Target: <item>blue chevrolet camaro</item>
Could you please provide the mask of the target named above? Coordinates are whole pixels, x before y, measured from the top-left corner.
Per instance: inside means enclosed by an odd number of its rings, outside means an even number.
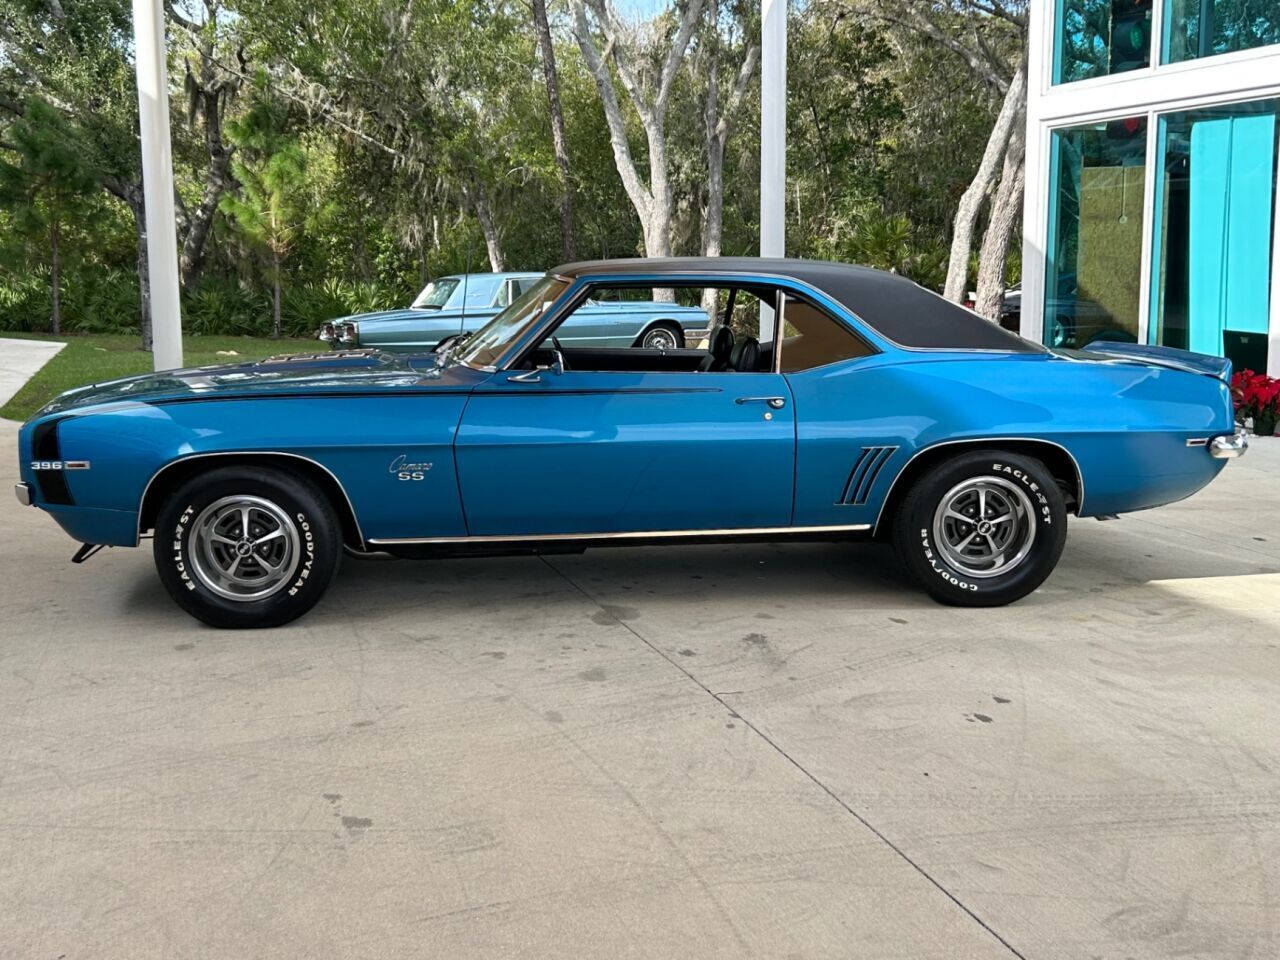
[[[902,278],[853,266],[806,261],[729,258],[613,261],[566,265],[547,274],[477,332],[419,356],[350,351],[162,373],[89,386],[62,395],[21,428],[19,498],[50,513],[87,555],[97,545],[135,546],[151,531],[160,580],[179,605],[206,623],[228,627],[271,626],[294,619],[320,600],[346,553],[398,555],[575,551],[592,546],[747,539],[882,537],[891,541],[906,568],[940,602],[974,606],[1009,603],[1033,591],[1052,571],[1065,545],[1067,516],[1108,516],[1167,504],[1200,490],[1246,443],[1233,429],[1228,361],[1161,347],[1103,343],[1083,351],[1052,351],[1026,341]],[[558,334],[584,304],[607,296],[647,296],[718,304],[706,348],[573,347]]]
[[[543,273],[491,273],[448,276],[429,282],[410,307],[348,316],[323,324],[317,338],[339,349],[368,348],[392,351],[420,351],[433,349],[443,340],[478,330],[531,287],[542,280]],[[650,301],[628,297],[606,300],[592,299],[582,305],[558,331],[559,341],[570,347],[624,347],[634,345],[654,349],[677,349],[707,330],[710,322],[707,313],[695,305]]]

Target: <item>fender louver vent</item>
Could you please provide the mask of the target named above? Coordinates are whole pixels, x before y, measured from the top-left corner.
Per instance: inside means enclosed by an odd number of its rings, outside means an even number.
[[[883,466],[898,448],[897,446],[873,446],[862,449],[849,474],[838,503],[846,505],[864,505]]]

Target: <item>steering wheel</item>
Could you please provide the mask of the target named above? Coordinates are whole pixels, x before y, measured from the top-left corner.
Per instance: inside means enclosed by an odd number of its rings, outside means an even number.
[[[569,364],[564,352],[564,350],[557,336],[553,334],[551,337],[551,341],[555,349],[558,353],[560,357],[563,369],[569,369]]]

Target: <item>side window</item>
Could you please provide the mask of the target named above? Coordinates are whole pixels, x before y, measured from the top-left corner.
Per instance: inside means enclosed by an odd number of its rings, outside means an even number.
[[[780,370],[784,373],[798,372],[844,360],[867,356],[875,352],[871,346],[820,308],[802,299],[788,295],[785,299],[782,319],[781,362]]]
[[[512,289],[515,281],[509,280],[504,280],[500,284],[492,306],[499,308],[504,308],[508,306],[512,299]]]
[[[554,333],[555,344],[548,335],[527,362],[547,366],[559,349],[567,369],[579,371],[668,373],[679,372],[770,373],[773,361],[772,343],[759,343],[763,307],[774,303],[776,292],[765,285],[717,286],[674,280],[659,286],[651,284],[600,284],[590,288],[585,299],[561,321]]]

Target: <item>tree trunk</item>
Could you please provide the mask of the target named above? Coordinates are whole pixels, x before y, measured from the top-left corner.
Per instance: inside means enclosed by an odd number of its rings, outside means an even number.
[[[561,182],[561,192],[559,204],[562,241],[562,256],[565,262],[576,260],[576,239],[574,221],[572,180],[563,112],[559,91],[558,74],[553,44],[547,16],[545,0],[533,0],[533,15],[549,104],[554,154]]]
[[[282,297],[280,260],[278,252],[272,251],[272,283],[273,319],[272,338],[279,339],[282,335]]]
[[[60,239],[60,219],[55,207],[50,223],[51,281],[51,330],[54,335],[61,333],[61,306],[60,295],[61,267],[59,243]]]
[[[1003,306],[1007,257],[1009,246],[1021,213],[1024,184],[1025,133],[1020,126],[1011,135],[1004,162],[1002,175],[981,249],[978,278],[976,312],[991,320],[998,320]]]
[[[997,166],[1004,155],[1012,132],[1025,119],[1026,70],[1025,63],[1020,63],[1008,87],[999,113],[988,139],[978,171],[960,199],[955,217],[944,296],[953,301],[962,302],[965,296],[974,227],[984,200],[994,180]]]
[[[495,273],[505,272],[506,267],[502,250],[500,233],[493,218],[492,211],[482,188],[477,185],[473,190],[472,203],[484,237],[491,269]]]
[[[703,0],[690,0],[685,6],[669,47],[663,59],[656,90],[651,95],[644,92],[622,43],[609,4],[601,0],[576,0],[573,4],[575,37],[601,98],[617,170],[642,226],[646,257],[669,257],[671,249],[672,195],[666,153],[665,116],[676,75],[701,15]],[[648,143],[649,182],[647,187],[639,176],[628,140],[627,125],[620,107],[611,68],[605,57],[610,57],[621,82],[637,112]],[[607,39],[604,55],[597,47],[586,12],[589,5]]]

